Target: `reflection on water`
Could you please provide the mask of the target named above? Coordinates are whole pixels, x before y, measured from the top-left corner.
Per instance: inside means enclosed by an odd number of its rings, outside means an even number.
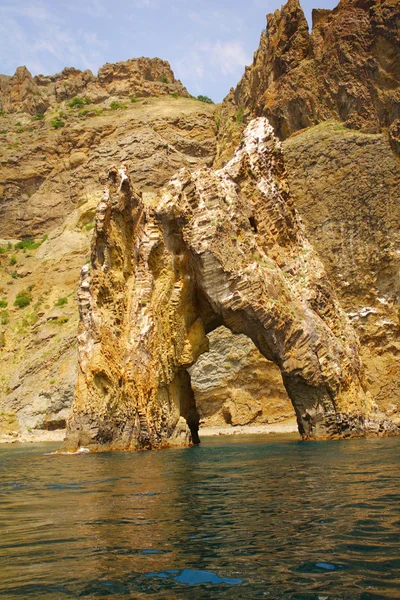
[[[400,438],[309,443],[262,436],[207,439],[200,447],[150,452],[69,456],[44,456],[54,444],[0,448],[0,507],[1,546],[0,598],[158,598],[230,599],[281,598],[316,600],[400,598],[400,469],[399,460]]]

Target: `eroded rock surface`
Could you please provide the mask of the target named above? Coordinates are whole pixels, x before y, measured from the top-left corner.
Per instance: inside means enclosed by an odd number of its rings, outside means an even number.
[[[400,237],[398,225],[400,221],[400,164],[390,147],[386,136],[381,134],[366,134],[344,128],[339,123],[328,122],[285,140],[284,146],[290,186],[299,211],[305,223],[308,235],[326,268],[342,306],[347,312],[359,337],[368,386],[380,408],[398,420],[400,409],[400,333],[399,310],[400,286]]]
[[[295,419],[294,409],[283,384],[280,370],[276,364],[265,359],[259,352],[250,338],[242,334],[235,335],[225,327],[219,327],[208,334],[210,351],[203,353],[189,371],[196,404],[200,419],[200,437],[203,427],[218,427],[230,425],[234,427],[251,425],[282,424],[292,423]]]
[[[264,356],[279,365],[286,389],[294,405],[300,432],[306,439],[397,432],[390,422],[373,415],[373,406],[363,386],[357,338],[328,281],[325,270],[307,239],[297,215],[288,189],[281,147],[267,121],[261,117],[250,123],[232,160],[220,171],[204,168],[197,171],[181,170],[162,191],[154,212],[146,208],[123,169],[110,171],[111,189],[105,188],[103,200],[98,207],[90,274],[88,266],[83,269],[80,296],[79,375],[65,446],[71,450],[84,445],[94,449],[156,447],[178,442],[184,417],[187,424],[185,443],[197,440],[198,416],[187,370],[207,348],[207,332],[222,324],[236,333],[246,333]]]
[[[304,221],[309,239],[317,250],[342,304],[348,313],[359,336],[368,385],[378,406],[400,423],[399,333],[398,326],[399,304],[398,223],[400,202],[399,171],[399,94],[400,76],[399,3],[391,0],[379,2],[359,0],[342,1],[334,10],[313,10],[313,31],[309,33],[302,9],[297,1],[291,0],[280,10],[267,17],[267,30],[262,34],[259,48],[236,89],[231,91],[222,105],[217,158],[215,164],[219,166],[230,159],[247,120],[258,114],[266,114],[284,143],[290,187],[298,210]]]
[[[0,138],[4,143],[0,148],[0,238],[37,237],[47,233],[53,228],[62,224],[68,215],[98,189],[99,175],[106,174],[110,161],[125,162],[132,175],[135,184],[141,191],[156,192],[182,166],[211,165],[215,154],[215,121],[213,115],[214,107],[186,98],[147,98],[134,103],[129,102],[114,110],[105,106],[97,112],[72,108],[65,103],[61,106],[63,127],[53,128],[57,112],[47,112],[44,120],[36,121],[26,114],[0,116],[1,127]]]
[[[66,68],[60,73],[50,76],[40,75],[33,77],[25,66],[18,67],[14,76],[0,75],[0,110],[8,112],[26,112],[30,114],[42,113],[66,100],[76,97],[84,97],[91,103],[97,104],[104,101],[119,98],[159,96],[175,93],[181,96],[189,97],[187,90],[175,77],[168,62],[157,58],[153,59],[143,57],[113,64],[108,63],[101,68],[96,77],[89,69],[83,72],[74,68]]]
[[[254,56],[253,64],[248,67],[236,88],[230,92],[223,104],[220,137],[220,161],[225,160],[237,142],[240,129],[236,125],[255,115],[265,115],[273,126],[278,137],[283,140],[295,132],[332,118],[345,123],[347,127],[376,134],[400,117],[400,36],[399,32],[400,6],[398,0],[342,0],[334,10],[313,10],[313,26],[310,34],[299,0],[289,0],[283,7],[267,17],[267,29],[262,33],[259,47]]]
[[[216,121],[219,126],[217,167],[230,160],[247,121],[255,114],[268,114],[282,138],[294,131],[284,142],[290,186],[297,208],[305,223],[308,238],[317,249],[334,288],[359,337],[367,387],[379,408],[400,424],[398,262],[399,163],[394,154],[399,155],[398,82],[398,1],[345,1],[332,11],[314,11],[314,31],[309,35],[300,6],[291,0],[283,9],[268,17],[268,32],[261,37],[260,48],[235,93],[230,94],[221,108],[195,102],[175,79],[166,62],[155,59],[139,59],[102,67],[98,77],[70,68],[55,76],[34,78],[22,67],[12,78],[0,75],[0,239],[0,419],[0,434],[32,436],[61,430],[70,406],[76,374],[75,334],[78,318],[75,296],[81,265],[87,261],[94,214],[110,164],[125,164],[135,189],[142,194],[146,212],[156,207],[158,191],[183,165],[191,170],[213,164],[216,146]],[[229,340],[213,331],[210,336],[211,355],[222,343],[226,353],[217,370],[226,373],[202,391],[193,385],[202,417],[208,425],[215,419],[251,420],[264,404],[263,384],[267,372],[259,373],[260,385],[250,383],[247,373],[259,371],[260,355],[243,335],[229,346]],[[239,384],[251,392],[253,405],[239,397],[237,406],[227,400],[216,413],[212,411],[229,392],[238,397]],[[47,237],[38,249],[15,249],[14,245],[22,236]],[[231,378],[224,369],[230,354],[239,348],[241,369]],[[31,304],[21,310],[13,305],[17,294],[27,290],[32,296]],[[300,133],[298,129],[333,116],[347,125],[329,121]],[[268,388],[275,399],[277,366]],[[181,420],[176,435],[182,435],[186,427]],[[78,95],[84,105],[69,106]],[[204,354],[195,369],[208,364]],[[379,130],[391,124],[382,134],[364,133]],[[326,74],[328,86],[320,93]]]
[[[216,151],[214,107],[188,98],[164,97],[125,102],[125,108],[114,110],[105,107],[100,114],[86,115],[85,110],[93,110],[89,104],[84,110],[71,108],[65,103],[53,111],[49,110],[42,121],[37,121],[25,113],[6,114],[0,117],[0,136],[4,141],[0,150],[0,440],[39,440],[62,435],[71,406],[77,373],[76,331],[78,324],[78,311],[76,297],[81,267],[89,259],[95,212],[102,193],[101,181],[106,178],[110,161],[125,164],[137,189],[143,192],[144,201],[150,205],[160,188],[182,166],[193,168],[212,163]],[[64,111],[64,127],[55,130],[50,124],[60,108]],[[29,304],[20,308],[13,304],[20,293],[28,294]],[[36,237],[36,242],[25,246],[18,241],[29,236]]]

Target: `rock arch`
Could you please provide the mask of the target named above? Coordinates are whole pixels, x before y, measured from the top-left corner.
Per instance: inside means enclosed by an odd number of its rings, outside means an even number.
[[[120,182],[117,168],[110,171],[109,182],[97,211],[91,263],[83,268],[80,291],[79,374],[65,445],[70,450],[84,445],[94,449],[120,449],[151,448],[197,441],[198,418],[187,370],[208,347],[206,333],[220,325],[250,337],[263,355],[278,365],[296,413],[300,433],[305,439],[364,435],[368,429],[384,430],[386,426],[371,417],[372,405],[363,385],[357,338],[328,281],[322,264],[308,241],[288,189],[281,146],[266,118],[257,118],[248,125],[232,160],[221,170],[203,168],[195,172],[182,168],[151,205],[146,205],[132,187],[129,178]]]

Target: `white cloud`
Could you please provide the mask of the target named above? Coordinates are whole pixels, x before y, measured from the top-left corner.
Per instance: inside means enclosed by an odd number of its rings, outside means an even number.
[[[74,66],[95,71],[102,62],[101,51],[107,48],[107,43],[99,38],[94,32],[81,29],[71,30],[60,17],[54,14],[45,3],[39,2],[33,6],[31,2],[21,2],[19,6],[8,3],[0,6],[0,54],[3,58],[1,70],[11,75],[17,66],[25,64],[33,74],[43,73],[48,74],[60,70],[65,66]],[[101,9],[102,4],[97,0],[92,0],[85,5],[87,10]]]
[[[156,4],[155,0],[136,0],[135,3],[136,6],[140,8],[145,7],[153,7],[153,9],[156,5]]]
[[[216,78],[221,75],[229,75],[238,74],[243,70],[245,65],[251,63],[251,59],[247,54],[241,42],[234,40],[224,42],[219,40],[213,43],[207,42],[199,42],[194,45],[191,50],[186,51],[184,56],[174,63],[177,76],[181,79],[186,80],[195,78],[202,78],[206,75]]]
[[[219,40],[213,44],[205,44],[202,48],[200,45],[200,50],[207,54],[214,65],[220,68],[221,72],[225,75],[235,74],[239,67],[243,68],[245,65],[250,64],[251,60],[248,56],[241,42],[233,40],[234,41],[221,42]]]

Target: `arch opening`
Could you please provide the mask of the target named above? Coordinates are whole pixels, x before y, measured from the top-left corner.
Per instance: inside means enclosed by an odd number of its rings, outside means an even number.
[[[218,326],[207,334],[209,341],[209,350],[200,355],[196,362],[188,368],[196,407],[199,417],[199,434],[201,439],[202,430],[209,428],[221,428],[225,431],[257,426],[261,430],[269,431],[266,426],[284,426],[288,430],[296,426],[296,418],[293,406],[284,386],[279,368],[261,354],[252,341],[245,334],[234,334],[224,326]]]

